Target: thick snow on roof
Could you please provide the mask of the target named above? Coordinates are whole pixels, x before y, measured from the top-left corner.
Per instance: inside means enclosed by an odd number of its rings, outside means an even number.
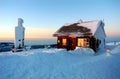
[[[77,23],[73,23],[69,24],[71,23],[68,24],[68,23],[64,25],[59,29],[58,30],[58,31],[54,33],[54,36],[61,35],[79,35],[77,36],[87,34],[88,36],[88,34],[92,35],[90,34],[94,35],[97,29],[102,21],[100,20],[96,20],[94,21],[88,21],[82,22],[84,21],[78,21]],[[88,32],[88,30],[89,30],[89,31]]]
[[[95,55],[93,54],[94,52],[90,49],[80,48],[76,48],[76,50],[72,51],[67,51],[64,49],[41,49],[26,51],[15,53],[10,52],[6,52],[0,53],[0,79],[119,79],[120,77],[120,59],[120,45],[115,45],[117,46],[112,47],[111,54],[111,56],[107,56],[106,53],[105,49],[102,50],[98,52],[99,53]]]
[[[83,26],[87,28],[91,29],[92,34],[94,35],[98,27],[100,21],[96,20],[95,21],[91,21],[79,23],[78,26]]]

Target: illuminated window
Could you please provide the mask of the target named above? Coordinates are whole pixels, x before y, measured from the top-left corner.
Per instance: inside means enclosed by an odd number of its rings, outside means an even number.
[[[64,38],[62,40],[62,45],[67,45],[67,40],[68,39]]]
[[[78,39],[78,46],[83,47],[84,45],[84,39]]]
[[[60,43],[60,40],[58,40],[58,43]]]
[[[78,38],[78,43],[76,44],[80,47],[89,47],[89,40],[88,40],[85,38]]]

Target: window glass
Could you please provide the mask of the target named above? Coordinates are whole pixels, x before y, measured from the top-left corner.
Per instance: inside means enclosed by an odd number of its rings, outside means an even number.
[[[62,45],[67,45],[67,40],[68,39],[64,38],[62,40]]]
[[[59,43],[60,43],[60,40],[56,41]]]

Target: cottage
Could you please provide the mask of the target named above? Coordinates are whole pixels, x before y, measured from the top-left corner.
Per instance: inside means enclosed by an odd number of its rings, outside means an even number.
[[[104,29],[104,23],[100,20],[97,20],[93,21],[84,21],[86,22],[81,21],[75,22],[77,23],[67,24],[64,25],[53,34],[53,36],[57,37],[57,48],[66,48],[68,50],[73,50],[77,47],[91,48],[95,51],[97,51],[97,50],[104,47],[105,45],[105,39],[106,35]]]

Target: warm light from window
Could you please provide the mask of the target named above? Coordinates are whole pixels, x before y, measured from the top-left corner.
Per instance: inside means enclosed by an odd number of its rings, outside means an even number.
[[[78,46],[83,47],[84,45],[84,39],[78,39]]]
[[[60,40],[58,40],[58,43],[60,43]]]
[[[62,40],[62,45],[66,45],[67,43],[67,39],[65,38],[63,39]]]
[[[89,40],[85,38],[78,38],[78,43],[76,44],[80,47],[89,47]]]

